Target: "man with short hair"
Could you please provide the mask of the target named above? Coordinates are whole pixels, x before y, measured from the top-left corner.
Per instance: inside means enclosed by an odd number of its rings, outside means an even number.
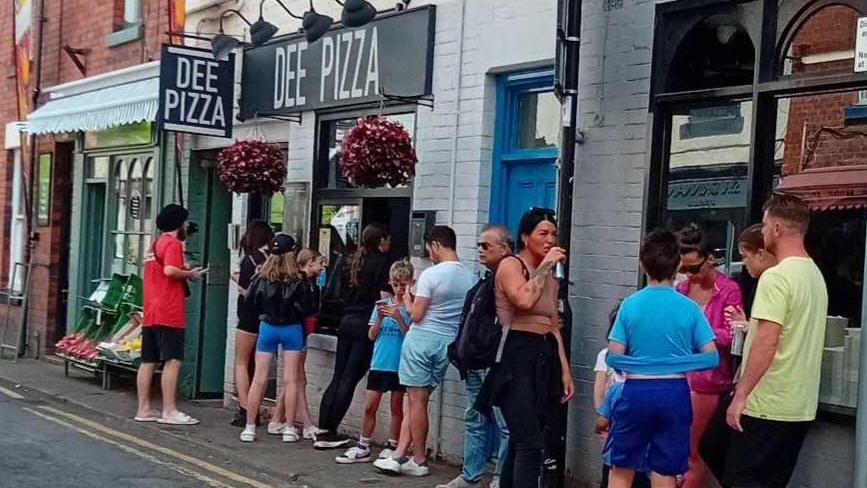
[[[724,487],[740,487],[785,488],[792,474],[801,448],[817,410],[828,301],[828,294],[822,273],[806,251],[804,241],[809,225],[810,212],[806,204],[795,195],[774,194],[765,205],[762,231],[765,247],[778,259],[778,264],[761,275],[752,309],[752,320],[745,343],[741,375],[727,413],[727,423],[735,431],[730,440],[721,483]]]
[[[196,281],[201,278],[204,271],[200,268],[187,269],[183,256],[189,212],[183,207],[175,204],[169,204],[162,209],[156,219],[156,225],[160,233],[144,263],[142,343],[141,360],[137,376],[138,412],[134,419],[139,422],[155,422],[174,425],[195,425],[199,421],[177,410],[176,401],[177,382],[185,348],[184,336],[185,328],[186,280]],[[164,362],[161,379],[162,412],[151,408],[150,391],[154,370],[158,362]]]
[[[428,413],[428,403],[431,392],[443,381],[448,365],[447,349],[457,333],[465,296],[474,283],[473,275],[459,261],[456,249],[456,236],[453,230],[446,226],[435,226],[426,238],[426,248],[434,265],[424,270],[419,277],[414,298],[409,292],[404,295],[406,309],[412,319],[412,324],[404,339],[399,369],[400,384],[407,387],[409,402],[409,411],[405,418],[401,434],[400,444],[391,457],[377,460],[373,465],[385,471],[413,476],[426,476],[429,472],[426,457],[426,444],[429,424]],[[403,459],[407,445],[407,433],[413,447],[413,456],[409,459]]]
[[[494,477],[488,488],[498,488],[500,476],[508,447],[509,433],[499,408],[494,408],[494,420],[476,409],[474,405],[487,373],[487,369],[466,369],[465,374],[466,405],[465,416],[465,433],[463,451],[463,465],[461,474],[448,483],[436,488],[464,488],[477,486],[484,473],[485,465],[492,451],[492,431],[499,436],[497,460]],[[463,315],[465,321],[471,305],[482,284],[487,280],[492,280],[501,261],[513,253],[509,228],[502,225],[488,225],[483,228],[477,244],[479,262],[487,268],[483,277],[467,294],[464,306]]]

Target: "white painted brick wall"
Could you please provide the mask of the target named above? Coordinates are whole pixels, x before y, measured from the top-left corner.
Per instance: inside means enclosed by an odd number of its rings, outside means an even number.
[[[413,192],[413,209],[437,211],[437,222],[452,225],[458,236],[458,253],[474,267],[476,238],[481,226],[487,222],[490,203],[491,164],[495,107],[495,72],[504,72],[518,67],[551,65],[553,61],[555,0],[442,0],[438,1],[413,1],[412,7],[433,3],[437,5],[433,84],[435,109],[418,108],[416,142],[419,159]],[[303,124],[261,124],[267,140],[288,141],[288,182],[307,182],[311,181],[316,118],[313,113],[303,113]],[[440,449],[445,458],[458,462],[462,450],[464,397],[463,387],[454,370],[450,370],[443,388],[442,416],[437,415],[439,392],[431,400],[432,415],[441,420]],[[321,394],[330,379],[334,354],[312,346],[308,358],[309,398],[315,416]],[[186,31],[215,32],[218,9],[209,9],[188,15]],[[233,291],[229,313],[229,338],[227,342],[226,399],[234,390],[232,366],[235,315]],[[275,2],[265,2],[265,17],[281,27],[282,32],[295,31],[299,21],[289,18]],[[359,427],[364,399],[362,381],[344,425],[355,433]],[[331,2],[317,2],[317,11],[339,18],[340,6]],[[243,32],[247,28],[233,16],[223,21],[226,32]],[[237,6],[249,18],[258,18],[258,2],[246,2]],[[233,219],[242,223],[246,214],[243,199],[236,198]],[[307,0],[283,0],[296,13],[305,12]],[[393,8],[394,0],[373,0],[372,4],[381,9]],[[381,440],[387,426],[387,419],[381,416],[377,438]],[[220,143],[200,138],[198,147],[219,147]],[[251,130],[235,128],[238,135],[252,134]],[[435,430],[431,430],[431,446],[435,441]],[[452,168],[456,184],[452,192]],[[462,36],[462,7],[465,26]]]

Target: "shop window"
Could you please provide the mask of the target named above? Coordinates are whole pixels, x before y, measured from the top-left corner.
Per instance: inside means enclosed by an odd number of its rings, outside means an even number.
[[[797,30],[786,48],[781,66],[782,76],[799,75],[810,75],[847,74],[853,72],[855,41],[857,26],[858,12],[848,6],[834,5],[819,10],[808,18]]]
[[[740,271],[735,241],[738,232],[747,226],[745,220],[748,186],[747,177],[751,137],[748,129],[742,123],[738,131],[733,130],[734,125],[715,135],[710,130],[698,138],[691,133],[696,111],[689,109],[671,116],[671,142],[668,153],[668,191],[665,205],[664,226],[676,230],[691,224],[697,224],[706,232],[722,266],[731,273]],[[726,103],[716,106],[699,109],[706,114],[726,114],[737,113],[750,116],[752,108],[752,101]]]
[[[688,122],[680,126],[680,139],[686,139],[731,134],[741,134],[744,128],[744,119],[740,112],[740,104],[735,103],[711,107],[700,107],[689,110]]]
[[[714,15],[699,22],[689,31],[678,46],[668,78],[669,82],[665,90],[673,92],[752,84],[754,75],[755,50],[749,35],[738,21],[728,15]]]
[[[117,157],[112,162],[111,198],[113,202],[112,235],[112,255],[111,272],[125,274],[134,273],[140,275],[143,258],[150,248],[154,232],[153,221],[153,189],[155,169],[154,158],[146,155]]]

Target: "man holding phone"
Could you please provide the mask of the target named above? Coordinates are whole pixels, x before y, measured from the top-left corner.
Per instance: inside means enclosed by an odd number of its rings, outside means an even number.
[[[184,354],[185,310],[187,290],[187,280],[198,281],[206,270],[199,268],[187,269],[183,256],[189,213],[183,206],[170,204],[162,209],[156,219],[156,225],[160,233],[144,263],[143,292],[143,318],[141,363],[137,377],[138,411],[134,419],[139,422],[155,422],[174,425],[195,425],[199,421],[177,410],[176,401],[177,381]],[[154,370],[158,362],[164,362],[161,380],[162,398],[162,412],[151,408],[150,391]]]

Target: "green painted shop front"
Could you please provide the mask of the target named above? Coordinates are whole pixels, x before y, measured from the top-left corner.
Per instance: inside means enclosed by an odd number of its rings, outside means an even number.
[[[199,225],[199,231],[186,240],[186,257],[191,266],[207,266],[210,270],[206,280],[191,284],[191,294],[187,302],[186,354],[179,384],[180,393],[184,398],[222,396],[226,335],[226,319],[230,258],[226,243],[232,203],[231,194],[216,181],[213,159],[209,155],[181,149],[182,157],[176,159],[177,143],[175,134],[156,131],[151,122],[120,126],[100,132],[79,133],[76,143],[76,161],[73,178],[72,235],[69,250],[70,256],[69,325],[77,322],[81,308],[81,297],[88,296],[100,280],[111,278],[113,273],[141,275],[142,264],[156,235],[154,218],[164,204],[183,202],[190,211],[190,219]]]

